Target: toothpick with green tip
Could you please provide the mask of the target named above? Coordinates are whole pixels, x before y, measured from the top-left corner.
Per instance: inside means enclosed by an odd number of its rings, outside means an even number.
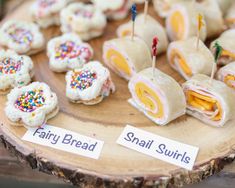
[[[222,53],[223,48],[222,48],[218,42],[219,41],[216,41],[213,47],[215,49],[214,56],[214,60],[215,60],[213,64],[211,75],[210,80],[210,84],[212,84],[212,80],[213,80],[216,69],[216,66],[218,62],[218,60],[220,57]]]

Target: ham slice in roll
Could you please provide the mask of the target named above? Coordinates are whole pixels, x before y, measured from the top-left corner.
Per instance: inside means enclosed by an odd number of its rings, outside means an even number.
[[[179,41],[175,41],[171,43],[170,43],[169,47],[167,51],[167,56],[169,64],[177,71],[187,80],[193,76],[194,75],[199,73],[203,74],[210,75],[214,61],[214,60],[213,56],[211,52],[205,45],[202,41],[199,41],[199,47],[197,50],[196,46],[197,40],[196,36],[186,40]]]
[[[222,81],[228,86],[234,89],[235,89],[235,61],[223,67],[218,71],[217,75],[217,79]]]
[[[203,14],[202,13],[197,7],[196,3],[195,3],[191,1],[188,2],[184,1],[185,2],[178,3],[173,6],[171,10],[166,19],[166,25],[167,33],[170,39],[174,41],[175,40],[183,40],[197,35],[198,29],[198,23],[197,19],[199,14]],[[200,38],[203,42],[205,40],[207,35],[206,26],[203,26],[200,32]],[[203,22],[205,22],[204,19]]]
[[[165,29],[163,27],[158,21],[151,17],[148,14],[145,21],[145,15],[143,14],[141,14],[137,16],[135,22],[135,35],[143,39],[151,50],[152,43],[152,39],[156,36],[158,36],[159,41],[158,50],[158,54],[159,54],[166,51],[168,45],[168,41]],[[122,25],[117,29],[117,33],[118,37],[130,36],[132,31],[132,21]]]
[[[138,73],[132,77],[128,85],[129,89],[131,93],[132,97],[129,101],[131,105],[132,105],[142,112],[152,121],[159,125],[164,125],[184,114],[186,110],[186,106],[185,97],[181,87],[174,79],[155,68],[155,75],[152,68],[147,68]]]
[[[210,47],[212,51],[214,50],[213,47],[217,40],[221,47],[223,48],[222,53],[218,61],[218,64],[224,65],[229,63],[235,61],[235,29],[231,29],[222,33],[220,37],[211,43],[211,47]]]
[[[103,46],[103,57],[105,64],[121,77],[126,78],[124,79],[128,80],[136,73],[146,68],[151,66],[151,54],[149,49],[145,42],[141,39],[137,37],[134,37],[133,41],[130,37],[125,37],[123,38],[119,38],[110,40],[105,42]]]
[[[186,97],[187,105],[187,114],[191,115],[196,118],[210,125],[220,127],[224,125],[228,121],[235,117],[235,96],[231,89],[227,85],[220,81],[214,80],[210,84],[210,77],[205,75],[199,74],[193,77],[185,83],[183,85],[183,89]]]

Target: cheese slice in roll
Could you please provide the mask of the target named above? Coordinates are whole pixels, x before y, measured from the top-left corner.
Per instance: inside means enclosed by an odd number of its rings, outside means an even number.
[[[167,75],[155,68],[153,75],[153,68],[147,68],[133,76],[129,82],[128,86],[131,93],[132,97],[129,101],[131,105],[132,105],[142,112],[152,121],[159,125],[164,125],[184,114],[186,110],[186,106],[185,97],[181,87],[174,79]]]
[[[110,40],[105,42],[103,46],[103,57],[105,64],[121,77],[122,77],[127,80],[128,80],[136,73],[146,68],[151,66],[151,54],[149,49],[146,43],[141,39],[137,37],[134,37],[133,41],[130,37],[125,37],[123,38],[119,38]]]
[[[220,127],[224,125],[228,121],[235,117],[235,96],[231,89],[227,85],[220,81],[214,80],[210,83],[210,77],[205,75],[199,74],[194,76],[189,80],[183,84],[183,88],[187,103],[187,114],[191,115],[196,118],[208,124],[213,126]]]
[[[235,89],[235,61],[223,67],[218,71],[217,75],[217,79],[222,81],[228,86],[234,89]]]
[[[199,14],[203,15],[201,11],[197,8],[196,3],[195,3],[191,1],[187,2],[183,2],[175,4],[172,8],[166,19],[166,25],[167,33],[169,37],[172,41],[177,40],[183,40],[197,35],[198,29],[198,23],[197,19]],[[199,34],[201,40],[203,41],[206,39],[207,33],[206,28],[206,24],[201,30]],[[203,22],[205,22],[204,19]]]
[[[192,38],[185,40],[171,42],[167,51],[167,55],[168,63],[177,71],[187,80],[191,78],[194,75],[199,73],[203,74],[210,75],[214,61],[214,58],[211,52],[205,45],[202,41],[199,41],[199,45],[198,50],[196,47],[197,39],[196,37],[192,37]]]
[[[148,14],[145,21],[145,15],[143,14],[141,14],[137,16],[135,22],[135,35],[143,39],[151,50],[152,43],[152,39],[156,36],[158,36],[159,40],[158,50],[158,54],[166,51],[168,45],[168,41],[165,29],[164,28],[158,21],[151,17]],[[129,22],[118,27],[117,32],[118,37],[121,37],[130,36],[132,32],[132,21]]]
[[[211,43],[211,47],[210,47],[212,51],[214,50],[213,47],[217,40],[221,47],[223,48],[222,53],[218,61],[218,64],[224,65],[229,63],[235,61],[235,29],[231,29],[222,33],[220,37]]]

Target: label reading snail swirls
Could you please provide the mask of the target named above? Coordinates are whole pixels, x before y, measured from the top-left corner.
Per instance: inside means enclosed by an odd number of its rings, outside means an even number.
[[[121,134],[117,141],[118,144],[153,157],[161,160],[184,168],[190,170],[192,170],[194,165],[195,159],[196,159],[199,148],[189,145],[185,144],[166,138],[138,129],[129,125],[127,125]]]

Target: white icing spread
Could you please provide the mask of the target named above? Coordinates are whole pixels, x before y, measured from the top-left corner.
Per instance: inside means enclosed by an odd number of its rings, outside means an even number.
[[[15,52],[10,50],[4,51],[5,50],[0,50],[0,63],[6,58],[11,58],[14,62],[18,62],[18,61],[22,62],[20,69],[13,74],[4,74],[0,72],[0,90],[4,90],[10,88],[27,85],[31,80],[31,78],[33,75],[33,63],[30,57],[26,56],[21,56],[16,53]]]
[[[69,3],[73,0],[46,0],[49,4],[50,5],[46,6],[43,7],[39,5],[44,2],[46,1],[44,0],[36,0],[32,5],[30,9],[30,12],[34,20],[38,23],[40,27],[45,28],[52,25],[59,25],[60,23],[59,14],[62,9]],[[51,4],[49,3],[52,2]]]
[[[61,29],[63,33],[72,32],[78,34],[82,40],[89,40],[91,39],[102,35],[105,27],[107,23],[106,18],[102,11],[93,5],[89,4],[77,3],[73,3],[68,6],[61,11]],[[79,14],[76,14],[76,11],[80,11],[83,13]],[[85,12],[85,16],[84,17],[83,12]]]
[[[83,66],[83,68],[70,71],[66,74],[66,96],[71,100],[78,101],[89,101],[95,99],[100,96],[105,97],[105,96],[109,96],[110,92],[114,92],[115,91],[115,87],[111,79],[110,73],[108,69],[103,66],[100,62],[96,61],[91,61]],[[97,77],[94,81],[93,79],[92,85],[86,89],[82,90],[74,88],[72,88],[70,84],[75,71],[76,72],[84,71],[85,70],[89,70],[95,72]]]
[[[80,68],[86,63],[87,63],[87,60],[81,56],[85,54],[84,53],[79,56],[72,58],[67,57],[63,59],[57,59],[56,56],[56,52],[55,48],[61,44],[65,43],[66,41],[70,41],[75,43],[75,45],[82,46],[89,49],[91,55],[88,61],[92,59],[93,57],[93,50],[91,46],[87,43],[83,43],[79,37],[75,34],[68,33],[58,37],[52,39],[48,42],[47,49],[47,53],[50,60],[49,59],[50,68],[55,71],[58,72],[63,72],[71,69]]]
[[[52,92],[47,84],[39,82],[34,82],[30,84],[30,85],[19,88],[15,88],[8,94],[7,99],[8,99],[6,104],[5,111],[6,114],[9,119],[13,122],[19,123],[19,121],[22,121],[26,126],[27,127],[34,127],[42,125],[47,119],[47,115],[57,109],[58,101],[56,94]],[[43,96],[45,100],[43,106],[39,107],[35,110],[32,112],[24,112],[15,107],[15,103],[18,97],[28,91],[31,91],[36,89],[40,89],[43,90]]]
[[[44,43],[44,38],[42,34],[39,30],[39,28],[36,24],[28,22],[16,20],[9,20],[2,25],[0,29],[0,45],[2,45],[8,47],[8,48],[13,50],[20,54],[23,54],[28,53],[32,50],[35,50],[40,49],[43,47]],[[15,27],[20,29],[24,29],[30,32],[32,35],[33,36],[30,45],[26,44],[20,44],[14,41],[9,35],[6,31],[7,31],[9,27],[13,26],[14,24],[15,26]]]

